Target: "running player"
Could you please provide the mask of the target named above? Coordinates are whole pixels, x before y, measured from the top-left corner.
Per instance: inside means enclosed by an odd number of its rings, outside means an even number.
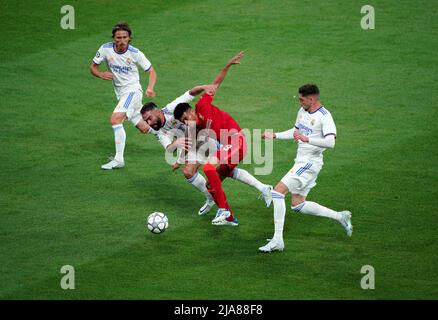
[[[93,75],[104,80],[112,80],[115,92],[118,102],[111,116],[111,122],[114,133],[116,153],[114,159],[100,167],[107,170],[124,167],[124,152],[126,137],[126,133],[123,126],[123,122],[127,119],[143,133],[149,133],[150,127],[142,120],[139,112],[142,106],[142,98],[143,92],[139,80],[139,72],[138,67],[149,73],[149,84],[146,91],[147,97],[155,97],[154,87],[156,80],[156,73],[150,62],[140,50],[130,45],[131,39],[131,30],[127,23],[122,22],[115,25],[112,31],[113,41],[102,45],[97,52],[89,69]],[[105,61],[110,71],[99,71],[99,65]]]
[[[287,131],[276,133],[264,132],[261,138],[270,139],[293,139],[298,142],[298,149],[293,168],[283,177],[272,192],[274,212],[274,219],[275,231],[273,239],[264,246],[258,249],[263,252],[280,251],[284,250],[283,229],[286,209],[284,197],[289,191],[292,195],[292,202],[291,207],[294,212],[331,218],[336,220],[342,224],[348,236],[352,235],[353,227],[351,223],[351,212],[347,211],[338,212],[311,201],[306,201],[307,194],[316,184],[316,179],[323,165],[323,150],[335,147],[336,127],[332,115],[321,103],[319,99],[320,95],[319,88],[313,84],[306,84],[299,88],[299,99],[301,107],[296,118],[295,127]]]

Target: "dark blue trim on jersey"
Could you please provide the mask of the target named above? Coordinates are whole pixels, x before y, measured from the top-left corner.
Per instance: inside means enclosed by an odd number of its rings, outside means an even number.
[[[321,105],[318,109],[313,112],[309,112],[309,114],[313,114],[317,112],[318,111],[323,112],[324,111],[324,112],[328,113],[327,112],[324,108],[325,107]],[[324,110],[322,111],[320,111],[322,108]]]
[[[149,71],[152,67],[152,63],[149,68],[145,70],[145,72],[149,72]]]
[[[299,129],[299,127],[295,126],[293,126],[297,129]]]
[[[93,58],[92,62],[97,65],[100,65],[100,63],[96,63]]]
[[[129,48],[129,44],[127,48],[124,52],[122,52],[120,53],[115,50],[115,44],[113,44],[113,51],[118,54],[121,55],[127,52]]]
[[[332,135],[336,137],[336,134],[334,133],[328,133],[323,136],[324,137],[325,137],[329,135]]]
[[[134,53],[138,53],[139,51],[140,50],[130,45],[128,45],[128,50]]]

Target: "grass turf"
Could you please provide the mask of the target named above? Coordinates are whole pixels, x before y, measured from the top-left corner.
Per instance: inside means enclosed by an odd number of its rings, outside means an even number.
[[[76,30],[63,30],[59,27],[61,2],[2,1],[1,20],[6,39],[0,46],[1,142],[0,229],[0,299],[381,299],[436,299],[438,290],[437,258],[437,137],[431,133],[436,129],[438,88],[437,6],[431,2],[372,1],[376,11],[376,30],[364,31],[360,27],[362,1],[332,1],[317,3],[313,1],[141,1],[69,2],[75,7]],[[158,72],[155,102],[162,106],[192,86],[211,81],[227,59],[242,49],[247,53],[240,66],[233,68],[217,94],[216,104],[230,113],[243,127],[282,130],[292,127],[298,107],[291,101],[297,87],[306,82],[316,82],[322,90],[322,100],[334,116],[338,130],[337,148],[325,153],[325,165],[308,199],[338,210],[348,208],[353,212],[354,236],[349,240],[337,222],[288,212],[285,227],[285,252],[263,256],[256,251],[273,232],[272,210],[256,199],[257,191],[229,180],[223,186],[242,225],[235,229],[210,226],[211,215],[199,218],[196,213],[204,199],[185,182],[181,171],[173,174],[164,160],[162,148],[153,137],[141,135],[127,122],[126,169],[108,172],[98,169],[114,151],[113,139],[108,120],[116,102],[110,83],[92,77],[87,69],[98,47],[109,40],[112,26],[119,20],[127,20],[133,28],[133,45],[144,51]],[[290,141],[274,141],[274,172],[259,179],[274,185],[292,165],[297,146]],[[148,232],[143,224],[151,211],[164,211],[170,219],[170,229],[158,237]],[[60,289],[60,267],[69,264],[76,268],[76,290]],[[372,265],[376,272],[376,290],[361,290],[361,266]],[[242,165],[252,173],[255,165]]]

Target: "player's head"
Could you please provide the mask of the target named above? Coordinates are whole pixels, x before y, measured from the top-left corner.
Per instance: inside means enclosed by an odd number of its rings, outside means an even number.
[[[303,108],[303,109],[307,111],[310,107],[319,102],[319,98],[320,92],[318,87],[314,84],[306,84],[302,86],[298,89],[299,95],[299,100],[300,104]]]
[[[189,125],[189,122],[194,121],[196,121],[196,113],[194,109],[187,103],[181,103],[176,106],[176,107],[174,111],[174,118],[186,124],[187,125]]]
[[[149,103],[144,104],[140,112],[144,121],[148,123],[148,125],[154,129],[154,130],[158,130],[163,127],[164,123],[164,116],[163,112],[159,109],[158,108],[156,104],[152,102],[147,102]]]
[[[113,27],[112,32],[112,37],[115,44],[117,48],[125,49],[129,44],[131,40],[131,34],[132,32],[129,26],[126,22],[119,22]]]

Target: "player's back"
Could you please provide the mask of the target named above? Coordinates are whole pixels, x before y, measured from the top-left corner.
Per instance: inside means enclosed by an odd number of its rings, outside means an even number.
[[[215,132],[217,140],[223,142],[221,143],[226,143],[230,135],[234,134],[241,131],[239,124],[226,112],[215,106],[211,104],[213,97],[205,93],[201,98],[196,105],[197,121],[197,127],[201,129],[209,129]],[[223,136],[226,132],[229,135]]]

